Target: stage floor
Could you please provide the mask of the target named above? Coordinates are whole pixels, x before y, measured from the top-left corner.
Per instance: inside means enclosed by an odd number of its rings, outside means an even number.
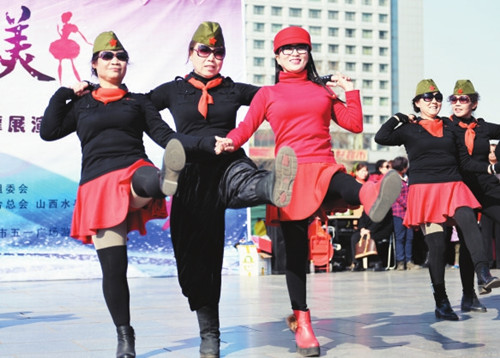
[[[406,357],[410,358],[467,357],[500,357],[500,352],[500,288],[480,298],[489,310],[485,313],[464,313],[460,311],[461,288],[458,269],[447,269],[446,276],[449,296],[453,307],[460,318],[459,322],[437,321],[434,315],[434,306],[427,269],[417,271],[355,272],[316,273],[308,275],[308,301],[316,335],[321,345],[321,357]],[[100,280],[63,280],[59,281],[0,282],[0,357],[32,358],[36,357],[67,358],[89,357],[94,358],[114,357],[116,345],[115,330],[102,298]],[[283,274],[254,277],[224,275],[220,312],[221,318],[221,357],[296,357],[294,337],[283,320],[291,311]],[[182,296],[176,277],[130,279],[132,324],[135,328],[137,357],[198,357],[199,339],[196,315],[188,309],[187,300]],[[500,270],[492,270],[493,275],[500,275]]]

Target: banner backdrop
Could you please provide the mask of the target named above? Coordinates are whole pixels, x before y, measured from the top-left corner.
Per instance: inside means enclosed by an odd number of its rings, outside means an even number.
[[[100,32],[114,30],[131,57],[125,82],[131,92],[146,92],[162,83],[172,80],[178,75],[182,76],[193,70],[187,60],[189,42],[199,22],[209,20],[219,22],[223,28],[228,55],[224,63],[223,74],[237,81],[244,81],[244,42],[241,0],[122,0],[76,1],[72,0],[44,1],[22,1],[0,0],[0,281],[22,280],[92,278],[102,276],[93,245],[84,245],[68,236],[80,172],[80,143],[75,133],[55,142],[43,142],[39,136],[40,121],[50,98],[60,85],[67,86],[84,79],[96,82],[96,78],[91,76],[92,42]],[[156,220],[149,223],[147,236],[141,238],[136,231],[129,235],[129,276],[150,276],[177,275],[167,221]],[[243,210],[227,210],[225,273],[235,271],[238,265],[238,254],[233,245],[247,235],[247,212]],[[146,150],[152,161],[160,167],[162,150],[145,135]],[[161,115],[174,128],[173,122],[167,110]]]

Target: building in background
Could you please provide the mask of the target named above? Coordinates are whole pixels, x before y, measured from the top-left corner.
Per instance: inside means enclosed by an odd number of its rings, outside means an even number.
[[[372,140],[380,125],[396,112],[412,113],[411,101],[417,82],[423,78],[423,4],[421,0],[245,0],[246,63],[247,82],[260,86],[273,84],[275,75],[273,50],[273,39],[275,34],[284,27],[294,25],[303,27],[311,33],[314,60],[319,74],[329,74],[338,71],[348,74],[354,81],[356,89],[360,89],[364,116],[364,133],[352,134],[332,124],[333,149],[338,161],[344,163],[348,169],[357,161],[375,162],[380,159],[389,159],[405,154],[404,148],[379,146]],[[255,134],[250,144],[250,155],[256,160],[273,157],[274,136],[268,124],[264,123]],[[343,93],[338,92],[339,97],[343,98]]]

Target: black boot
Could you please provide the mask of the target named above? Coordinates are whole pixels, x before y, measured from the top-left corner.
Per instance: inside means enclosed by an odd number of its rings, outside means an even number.
[[[461,302],[461,308],[462,312],[487,312],[487,310],[485,306],[480,302],[475,292],[472,292],[472,294],[465,294],[464,292]]]
[[[135,336],[134,329],[130,326],[117,326],[117,333],[118,343],[116,355],[117,358],[132,358],[136,357],[135,348]]]
[[[482,295],[490,293],[493,288],[500,287],[500,279],[497,277],[491,275],[488,263],[479,263],[476,268],[476,274],[477,274],[479,294]]]
[[[200,358],[220,358],[220,342],[219,319],[218,306],[205,306],[197,310],[196,310],[200,331],[201,342],[200,347]]]
[[[444,298],[437,301],[436,300],[436,305],[435,314],[436,318],[446,320],[456,321],[459,319],[458,317],[453,310],[449,301],[448,298]]]
[[[184,168],[186,160],[186,155],[182,143],[177,139],[171,139],[166,145],[163,158],[163,163],[159,178],[161,190],[165,196],[174,195],[177,189],[177,183],[181,170]]]
[[[289,205],[291,198],[293,185],[297,169],[297,159],[295,153],[292,148],[286,146],[279,149],[276,157],[274,170],[261,180],[256,186],[256,195],[259,197],[264,199],[265,201],[278,207],[283,207]]]

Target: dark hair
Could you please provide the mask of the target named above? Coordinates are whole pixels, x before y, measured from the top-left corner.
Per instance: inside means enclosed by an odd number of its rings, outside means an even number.
[[[392,168],[397,171],[400,172],[401,172],[408,167],[408,159],[405,157],[400,156],[395,158],[392,161]]]
[[[416,102],[420,100],[423,97],[420,95],[415,96],[412,100],[412,105],[415,112],[418,113],[420,112],[420,108],[416,106]]]
[[[382,167],[384,163],[388,162],[387,160],[381,159],[377,161],[375,165],[375,170],[373,174],[382,174],[379,169],[381,167]]]

